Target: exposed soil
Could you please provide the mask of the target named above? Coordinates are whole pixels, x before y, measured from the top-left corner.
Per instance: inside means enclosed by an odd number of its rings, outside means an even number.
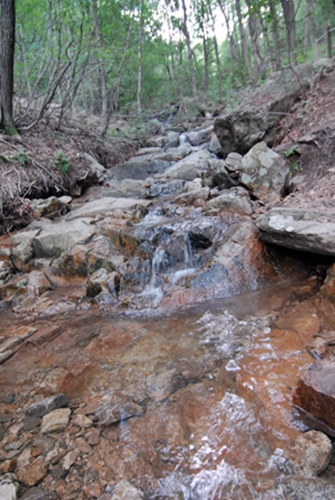
[[[111,139],[104,141],[99,136],[85,132],[77,127],[67,128],[66,133],[56,130],[49,125],[38,128],[15,137],[0,135],[0,234],[27,225],[31,220],[28,203],[24,199],[43,198],[53,195],[59,196],[65,194],[78,197],[88,187],[97,182],[97,177],[89,170],[89,163],[83,153],[88,153],[106,168],[110,168],[133,155],[140,145],[135,141]]]
[[[292,171],[292,179],[289,186],[292,191],[282,202],[283,206],[314,208],[326,209],[335,207],[335,76],[333,72],[324,76],[314,87],[299,97],[294,104],[290,115],[281,120],[277,135],[277,151],[286,155],[291,163]]]

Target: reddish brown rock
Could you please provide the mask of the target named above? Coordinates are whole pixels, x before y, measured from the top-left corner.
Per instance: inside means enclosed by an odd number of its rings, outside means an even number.
[[[18,471],[17,476],[20,482],[22,482],[26,486],[33,486],[43,479],[46,475],[48,471],[48,464],[39,458],[31,463],[27,468],[21,469]]]
[[[326,356],[328,348],[328,344],[327,340],[319,336],[316,336],[308,343],[306,347],[307,351],[311,354],[311,356],[317,359],[322,359]]]
[[[335,436],[335,359],[325,359],[314,362],[303,376],[298,382],[293,398],[293,404],[297,409],[301,417],[308,426],[322,431],[332,436]]]

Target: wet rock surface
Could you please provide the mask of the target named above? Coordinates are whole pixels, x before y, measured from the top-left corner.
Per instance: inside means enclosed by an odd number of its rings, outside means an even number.
[[[31,500],[206,499],[223,499],[334,498],[332,445],[328,437],[315,430],[302,434],[292,412],[292,394],[299,392],[304,373],[316,358],[330,366],[334,347],[334,271],[331,267],[319,293],[326,268],[304,260],[295,254],[273,248],[262,241],[254,220],[281,197],[287,178],[287,164],[262,143],[243,156],[231,150],[225,160],[211,126],[184,133],[173,131],[148,141],[153,146],[141,149],[126,163],[108,172],[92,162],[92,167],[105,185],[92,188],[79,200],[63,200],[59,207],[54,199],[35,202],[35,221],[23,231],[0,238],[0,316],[3,328],[0,334],[0,497]],[[333,233],[324,217],[312,220],[317,229],[310,252],[319,251],[320,229]],[[297,248],[307,250],[305,240]],[[261,217],[270,218],[273,211]]]
[[[334,377],[335,363],[333,359],[327,359],[316,361],[311,365],[303,376],[299,381],[294,394],[293,403],[297,409],[302,418],[310,427],[322,430],[333,437],[335,434],[335,418],[334,420],[335,390]]]

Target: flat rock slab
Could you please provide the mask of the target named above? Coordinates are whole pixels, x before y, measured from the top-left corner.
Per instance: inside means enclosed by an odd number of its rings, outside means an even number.
[[[329,211],[298,209],[279,208],[273,208],[268,213],[261,215],[257,221],[256,225],[260,232],[260,237],[264,240],[271,243],[292,249],[314,253],[328,255],[335,255],[335,211]]]
[[[77,219],[70,222],[65,220],[53,223],[44,221],[42,225],[42,230],[34,239],[32,243],[34,253],[36,257],[58,257],[65,251],[71,249],[74,245],[87,242],[92,237],[95,232],[95,228],[90,224],[92,219]]]
[[[138,206],[146,207],[150,205],[151,201],[142,199],[122,198],[110,197],[106,197],[100,199],[91,201],[86,203],[79,207],[72,210],[64,219],[68,221],[79,218],[94,217],[100,214],[105,215],[108,213],[114,212],[118,210],[125,211],[134,208]]]
[[[299,380],[293,396],[293,405],[295,406],[304,422],[310,427],[320,430],[332,436],[335,436],[335,359],[324,359],[317,361],[310,366],[305,374]]]

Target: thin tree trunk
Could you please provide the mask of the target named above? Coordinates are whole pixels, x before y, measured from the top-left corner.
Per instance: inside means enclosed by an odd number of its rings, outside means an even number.
[[[296,61],[296,56],[295,52],[296,46],[296,35],[295,14],[295,10],[293,0],[281,0],[281,4],[283,9],[285,23],[286,27],[287,37],[287,42],[289,57],[293,56],[293,60]]]
[[[219,51],[218,43],[216,35],[215,26],[215,20],[212,8],[210,2],[208,2],[209,12],[211,17],[213,34],[213,39],[215,55],[216,65],[217,70],[218,90],[218,96],[220,100],[222,97],[222,75],[220,58]]]
[[[106,75],[105,66],[103,63],[102,59],[99,60],[100,70],[100,74],[101,96],[101,119],[104,124],[108,118],[108,99],[107,92]],[[92,1],[93,16],[94,28],[97,42],[101,45],[101,36],[98,15],[98,11],[97,0]]]
[[[193,96],[196,101],[197,99],[197,93],[198,95],[194,68],[193,61],[193,55],[191,45],[190,35],[188,30],[187,21],[187,11],[186,7],[185,0],[182,0],[183,16],[183,33],[185,37],[187,46],[188,57],[191,79],[191,83]]]
[[[304,57],[306,57],[307,49],[308,51],[309,35],[310,20],[311,8],[311,0],[306,0],[306,9],[304,23],[304,44],[303,53]]]
[[[205,33],[204,27],[202,24],[203,38],[203,42],[204,62],[205,77],[204,80],[204,91],[208,93],[209,85],[209,51],[208,40]]]
[[[259,67],[262,62],[261,54],[260,53],[260,49],[258,45],[258,32],[259,28],[256,17],[250,13],[250,4],[247,0],[248,11],[249,9],[248,21],[248,25],[251,42],[251,47],[253,58],[253,74],[259,75]]]
[[[273,60],[274,67],[277,72],[280,68],[280,39],[278,25],[278,19],[274,0],[268,0],[271,18],[271,20],[273,36],[275,52],[275,56]]]
[[[0,67],[0,77],[1,121],[0,128],[10,135],[16,134],[17,132],[14,124],[13,113],[13,100],[14,78],[14,60],[15,38],[15,0],[1,0],[1,44]]]
[[[254,78],[253,77],[250,61],[249,57],[246,37],[242,20],[241,7],[240,0],[235,0],[236,11],[238,19],[238,23],[240,34],[242,47],[242,51],[247,70],[250,81],[253,82]]]
[[[229,18],[227,14],[226,9],[224,5],[222,0],[217,0],[221,11],[224,17],[226,25],[227,33],[227,37],[229,41],[229,43],[231,58],[234,59],[238,56],[237,50],[233,35],[231,31],[230,26]]]
[[[142,55],[143,33],[143,12],[144,0],[141,1],[140,23],[139,41],[138,44],[138,72],[137,93],[137,101],[138,113],[140,114],[142,111],[141,101],[142,79]]]

